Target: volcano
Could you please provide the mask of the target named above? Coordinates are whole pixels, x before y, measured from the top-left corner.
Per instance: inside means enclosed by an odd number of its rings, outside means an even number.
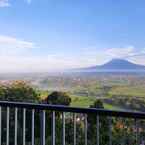
[[[145,71],[145,66],[143,65],[133,63],[127,60],[121,59],[112,59],[112,60],[102,65],[98,65],[85,68],[80,69],[78,70],[87,71]]]

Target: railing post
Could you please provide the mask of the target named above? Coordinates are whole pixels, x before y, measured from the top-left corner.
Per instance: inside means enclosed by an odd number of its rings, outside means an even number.
[[[35,120],[34,116],[35,114],[35,110],[33,108],[32,113],[32,133],[31,137],[32,135],[31,140],[32,143],[30,144],[34,145],[34,135],[35,137],[34,133],[34,129],[35,125],[34,126]]]
[[[17,113],[18,115],[18,108],[15,108],[15,145],[17,145],[17,130],[18,122],[17,117],[18,119],[17,115],[18,117]]]
[[[55,111],[52,111],[52,145],[55,145]]]
[[[124,127],[123,128],[122,140],[121,145],[125,145],[126,140],[125,133],[125,127]],[[122,119],[122,125],[124,122],[124,125],[125,126],[126,123],[123,117]]]
[[[97,145],[99,145],[100,142],[99,137],[100,136],[99,133],[99,115],[97,113]]]
[[[76,145],[76,114],[74,112],[73,117],[73,124],[74,122],[73,127],[74,125],[73,130],[73,145]]]
[[[109,117],[109,145],[112,145],[112,119],[113,118]]]
[[[41,145],[45,145],[45,110],[41,111],[40,112],[40,143]]]
[[[2,108],[0,106],[0,145],[1,145],[2,141]]]
[[[8,106],[7,108],[7,124],[6,131],[7,129],[6,134],[6,145],[9,145],[9,118],[10,110]]]
[[[26,109],[24,107],[23,112],[23,145],[27,144],[26,143]]]
[[[87,115],[86,113],[85,116],[85,145],[89,144],[88,143],[87,137],[88,138],[87,136],[88,128]]]
[[[135,117],[135,139],[136,145],[140,144],[139,143],[139,128],[137,127],[139,127],[137,119]]]
[[[63,111],[62,116],[62,121],[63,127],[62,140],[63,140],[62,144],[65,145],[65,113]]]

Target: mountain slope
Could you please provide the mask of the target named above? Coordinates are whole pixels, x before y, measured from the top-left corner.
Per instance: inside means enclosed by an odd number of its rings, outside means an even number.
[[[137,70],[135,71],[141,70],[145,71],[145,66],[137,64],[135,64],[126,60],[122,59],[114,59],[102,65],[98,66],[99,65],[86,68],[81,69],[83,70],[87,70],[85,71],[92,70],[97,70],[95,71],[99,70],[97,71],[104,70]]]

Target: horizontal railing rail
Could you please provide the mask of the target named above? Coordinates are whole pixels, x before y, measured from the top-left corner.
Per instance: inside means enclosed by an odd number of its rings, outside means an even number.
[[[91,114],[92,113],[104,116],[121,117],[133,118],[144,119],[145,119],[145,112],[133,111],[114,111],[105,109],[93,108],[86,108],[72,107],[61,105],[57,105],[41,104],[30,103],[14,102],[4,101],[0,101],[0,106],[4,107],[19,108],[33,109],[44,110],[56,111],[63,112],[81,113]]]

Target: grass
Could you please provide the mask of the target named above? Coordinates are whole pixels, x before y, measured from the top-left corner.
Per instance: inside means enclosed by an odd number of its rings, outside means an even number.
[[[71,101],[71,106],[76,107],[88,107],[94,103],[95,99],[95,98],[90,97],[78,96],[71,96],[72,102]]]
[[[115,106],[114,106],[110,104],[104,103],[104,107],[105,109],[114,110],[125,110],[119,107]]]
[[[39,97],[42,101],[44,99],[52,92],[46,91],[39,91],[38,94],[40,94]]]
[[[134,86],[115,86],[117,87],[113,87],[109,93],[111,95],[119,95],[117,96],[121,95],[124,95],[138,97],[145,97],[145,91],[144,87]]]
[[[87,108],[95,102],[96,98],[94,97],[80,96],[72,95],[70,96],[71,98],[71,105],[70,106],[74,107],[78,107]],[[114,110],[120,110],[122,109],[116,106],[114,106],[110,104],[104,103],[104,105],[105,109]],[[42,100],[47,97],[50,92],[46,91],[42,91],[40,94],[40,97]]]
[[[71,96],[72,101],[71,104],[72,107],[82,107],[87,108],[94,103],[96,99],[94,97],[90,97],[78,96]],[[105,109],[114,110],[122,110],[120,107],[114,106],[110,104],[104,103],[104,107]]]

